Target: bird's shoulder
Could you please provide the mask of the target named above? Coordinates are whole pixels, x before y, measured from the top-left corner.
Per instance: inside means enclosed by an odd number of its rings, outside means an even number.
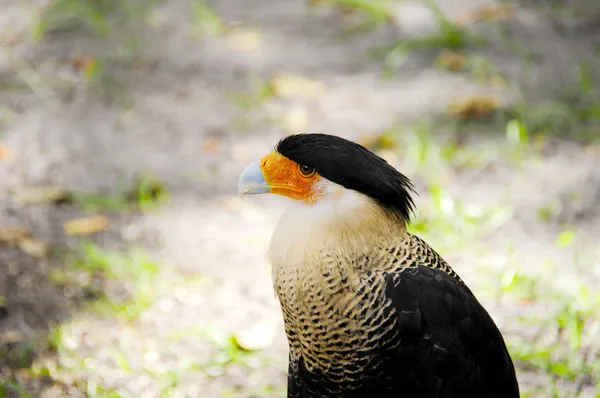
[[[364,282],[376,284],[385,282],[385,295],[396,314],[398,335],[402,343],[395,354],[404,360],[398,363],[398,371],[404,374],[429,374],[440,383],[440,388],[449,388],[458,393],[462,387],[483,382],[498,389],[499,396],[518,397],[518,387],[514,374],[514,368],[501,334],[491,317],[467,286],[444,260],[422,240],[413,235],[408,242],[388,247],[382,251],[388,254],[371,255],[361,264]],[[413,358],[408,363],[406,358]]]
[[[422,266],[442,271],[461,283],[463,283],[458,275],[442,257],[430,246],[418,236],[406,233],[402,237],[389,239],[371,247],[368,250],[357,255],[351,260],[354,264],[353,268],[363,272],[367,275],[370,272],[384,272],[389,273],[402,272],[406,269]]]

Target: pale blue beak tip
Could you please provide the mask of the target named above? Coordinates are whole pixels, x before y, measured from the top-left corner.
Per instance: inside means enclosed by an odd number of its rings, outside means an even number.
[[[238,194],[244,196],[242,195],[262,194],[270,192],[270,188],[265,179],[260,167],[259,161],[255,161],[246,167],[241,174],[238,183]]]

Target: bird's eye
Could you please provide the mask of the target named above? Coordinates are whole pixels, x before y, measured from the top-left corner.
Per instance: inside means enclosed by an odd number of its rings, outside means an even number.
[[[299,171],[302,176],[307,178],[311,177],[315,174],[315,170],[313,167],[305,165],[299,164],[298,167]]]

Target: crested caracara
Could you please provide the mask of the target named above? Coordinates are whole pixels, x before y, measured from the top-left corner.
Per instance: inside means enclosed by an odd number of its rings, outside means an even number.
[[[269,250],[274,288],[280,301],[289,346],[288,397],[459,398],[513,398],[520,396],[514,368],[502,336],[491,317],[456,273],[427,243],[406,230],[414,205],[411,196],[413,190],[410,180],[379,157],[362,146],[339,137],[321,134],[301,134],[282,138],[274,151],[246,167],[239,180],[238,189],[241,194],[274,193],[292,198],[291,205],[284,213],[272,237]]]

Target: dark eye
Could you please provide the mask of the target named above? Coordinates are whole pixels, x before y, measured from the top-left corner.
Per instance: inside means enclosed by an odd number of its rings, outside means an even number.
[[[307,178],[312,176],[315,174],[315,170],[313,167],[305,165],[299,164],[298,167],[300,173],[303,177],[307,177]]]

